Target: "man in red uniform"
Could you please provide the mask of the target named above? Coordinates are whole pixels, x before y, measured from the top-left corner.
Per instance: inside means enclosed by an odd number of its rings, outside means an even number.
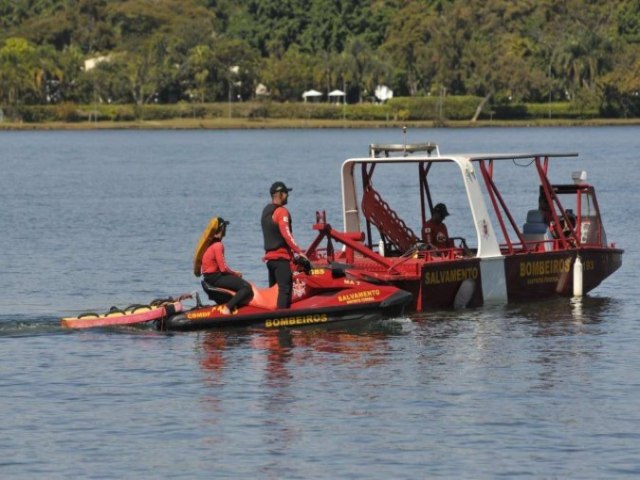
[[[270,191],[272,202],[265,207],[262,213],[261,222],[264,240],[265,255],[262,259],[266,262],[269,274],[269,286],[278,285],[278,293],[277,308],[288,308],[291,302],[292,282],[292,275],[291,262],[296,255],[307,259],[302,250],[296,243],[291,232],[291,217],[285,206],[288,201],[288,195],[291,190],[283,182],[277,181],[271,186]]]
[[[432,248],[439,249],[449,248],[452,246],[448,234],[447,228],[443,221],[449,214],[446,205],[442,203],[439,203],[432,208],[432,217],[423,225],[422,234],[424,243]]]

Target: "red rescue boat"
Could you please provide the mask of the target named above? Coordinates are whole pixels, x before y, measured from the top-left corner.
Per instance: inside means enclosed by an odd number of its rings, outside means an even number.
[[[316,214],[317,237],[307,250],[307,255],[316,264],[342,264],[354,278],[398,287],[413,294],[412,310],[419,311],[543,299],[554,296],[581,296],[592,290],[621,266],[623,250],[608,243],[594,186],[586,182],[586,171],[571,172],[572,183],[553,183],[550,179],[550,162],[567,162],[578,155],[573,153],[464,154],[442,155],[434,143],[412,145],[370,145],[370,157],[348,159],[342,165],[342,190],[344,231],[335,230],[327,223],[323,211]],[[447,248],[433,248],[420,233],[416,234],[411,226],[421,233],[436,204],[442,200],[454,206],[455,230],[465,232],[464,236],[450,238]],[[517,176],[500,176],[505,167],[519,168]],[[405,216],[391,207],[392,201],[411,213]],[[524,171],[529,172],[529,190],[526,189]],[[385,186],[396,195],[380,193]]]

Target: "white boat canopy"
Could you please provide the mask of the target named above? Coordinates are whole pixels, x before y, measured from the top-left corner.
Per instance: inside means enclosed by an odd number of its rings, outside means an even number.
[[[483,160],[499,160],[532,159],[539,157],[565,157],[578,156],[574,153],[523,153],[501,154],[463,154],[441,155],[435,144],[417,145],[415,150],[426,150],[428,155],[404,156],[414,151],[410,146],[389,145],[385,146],[371,146],[371,157],[365,158],[351,158],[343,162],[341,175],[342,185],[343,214],[344,228],[346,232],[360,232],[360,214],[358,196],[354,174],[356,164],[361,164],[438,163],[443,163],[447,162],[456,164],[460,172],[462,183],[465,188],[471,213],[474,220],[477,237],[478,249],[477,257],[494,257],[501,256],[500,246],[496,235],[483,197],[479,180],[480,174],[476,175],[476,162]],[[380,152],[387,154],[391,152],[400,152],[403,156],[393,156],[375,157]]]

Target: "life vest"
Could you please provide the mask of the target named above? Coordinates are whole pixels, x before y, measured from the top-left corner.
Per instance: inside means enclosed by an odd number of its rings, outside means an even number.
[[[264,248],[266,252],[283,248],[288,248],[286,243],[280,231],[277,223],[273,221],[273,215],[276,209],[282,207],[274,204],[269,204],[264,208],[261,219],[262,230],[264,239]],[[290,222],[289,228],[291,228],[291,224]],[[291,218],[288,219],[291,223]]]

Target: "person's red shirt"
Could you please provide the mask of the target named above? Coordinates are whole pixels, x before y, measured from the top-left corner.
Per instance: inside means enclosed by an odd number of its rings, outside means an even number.
[[[451,244],[448,234],[447,226],[443,223],[437,223],[431,220],[429,220],[424,224],[422,232],[423,240],[427,245],[432,245],[437,248],[440,249],[450,248]]]
[[[202,274],[223,273],[238,274],[234,270],[230,269],[226,264],[224,256],[224,244],[220,241],[216,241],[208,247],[203,256],[202,261],[201,272]]]
[[[303,250],[297,245],[292,235],[290,225],[290,215],[288,211],[284,206],[279,206],[274,212],[272,216],[273,221],[277,224],[281,234],[287,246],[266,252],[264,257],[264,261],[275,260],[292,260],[292,253],[302,254]]]

